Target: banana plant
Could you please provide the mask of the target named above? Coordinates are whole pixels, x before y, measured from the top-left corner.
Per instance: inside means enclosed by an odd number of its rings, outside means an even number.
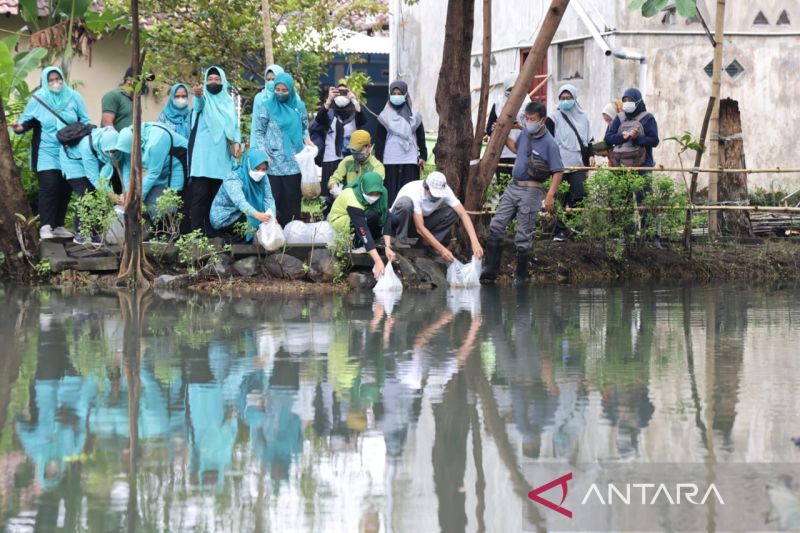
[[[24,52],[14,53],[19,36],[13,35],[0,41],[0,95],[5,103],[15,98],[25,100],[30,93],[26,79],[31,72],[40,68],[43,60],[47,55],[47,51],[42,48],[34,48]]]
[[[696,0],[631,0],[628,6],[629,11],[634,11],[641,10],[642,15],[646,17],[650,17],[654,16],[667,7],[674,3],[677,13],[684,17],[689,18],[696,16],[697,12],[697,7]]]

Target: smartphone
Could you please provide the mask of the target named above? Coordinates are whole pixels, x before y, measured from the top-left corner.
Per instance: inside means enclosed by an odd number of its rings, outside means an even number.
[[[338,92],[339,95],[342,96],[347,96],[348,94],[348,90],[344,89],[339,89]]]

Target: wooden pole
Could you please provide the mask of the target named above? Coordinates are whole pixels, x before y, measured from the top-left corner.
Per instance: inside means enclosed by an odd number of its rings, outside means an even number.
[[[695,159],[693,169],[691,173],[691,182],[688,194],[690,207],[694,204],[697,187],[698,169],[702,161],[703,151],[698,151],[695,155]],[[714,97],[710,97],[704,117],[699,140],[701,145],[705,147],[706,139],[711,116],[716,100]],[[684,237],[684,244],[691,257],[691,244],[692,212],[692,207],[687,210]]]
[[[483,140],[488,106],[488,100],[490,79],[491,45],[492,41],[491,28],[491,0],[483,0],[483,6],[482,15],[483,19],[482,62],[481,79],[478,112],[475,127],[475,133],[471,149],[470,156],[473,160],[480,158],[480,153]]]
[[[483,203],[483,197],[498,164],[503,147],[515,120],[515,116],[527,94],[528,88],[535,78],[537,70],[546,56],[551,42],[569,3],[569,0],[552,0],[535,40],[523,66],[520,74],[511,93],[498,117],[494,133],[491,137],[483,158],[480,162],[477,178],[471,182],[466,189],[465,202],[465,208],[472,210],[480,209]]]
[[[714,168],[719,168],[719,106],[721,90],[721,79],[723,55],[724,28],[726,0],[717,0],[716,8],[715,39],[711,96],[714,100],[714,103],[710,121],[710,134],[711,140],[709,158],[709,167]],[[716,203],[718,199],[718,187],[719,175],[713,173],[709,176],[708,197],[710,203]],[[715,213],[710,213],[709,218],[709,234],[717,234],[717,218]]]
[[[270,0],[262,0],[262,14],[263,36],[265,55],[265,64],[268,66],[274,64],[274,59],[272,38],[271,13]]]
[[[694,168],[688,170],[694,173],[737,174],[745,173],[748,174],[800,174],[800,168],[783,168],[777,167],[773,169],[757,169],[735,168],[728,169],[710,168]],[[667,167],[660,165],[652,167],[598,167],[568,166],[564,167],[565,171],[571,172],[580,170],[591,171],[605,170],[615,172],[647,171],[654,172],[686,172],[687,168],[673,167]],[[510,167],[513,165],[507,165],[499,164],[499,167]]]

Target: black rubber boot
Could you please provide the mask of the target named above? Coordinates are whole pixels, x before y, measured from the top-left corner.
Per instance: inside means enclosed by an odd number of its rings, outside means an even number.
[[[517,263],[514,280],[515,284],[521,284],[527,282],[529,271],[530,252],[527,250],[517,249],[516,257]]]
[[[481,280],[490,281],[496,280],[499,272],[502,256],[502,249],[503,241],[500,239],[492,239],[487,243],[486,259],[484,267],[481,274]]]

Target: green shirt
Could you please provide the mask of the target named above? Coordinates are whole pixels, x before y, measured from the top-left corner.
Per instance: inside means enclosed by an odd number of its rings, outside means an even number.
[[[341,161],[329,180],[329,184],[335,184],[342,183],[346,178],[346,182],[342,184],[347,186],[361,175],[368,172],[375,172],[385,179],[385,169],[383,164],[372,154],[361,164],[355,161],[352,155],[346,157]]]
[[[350,231],[350,218],[347,209],[353,207],[364,210],[366,208],[356,198],[354,190],[352,189],[346,189],[337,197],[332,206],[328,219],[333,228],[338,232],[342,233]]]
[[[119,87],[105,94],[102,99],[102,113],[113,113],[115,116],[113,125],[116,130],[120,131],[124,128],[132,125],[133,113],[133,104],[132,99],[126,91]]]

